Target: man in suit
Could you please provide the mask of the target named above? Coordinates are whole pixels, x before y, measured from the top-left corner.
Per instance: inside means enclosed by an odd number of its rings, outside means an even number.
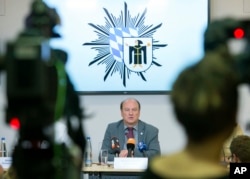
[[[109,154],[108,161],[113,161],[115,156],[124,157],[128,157],[129,153],[127,148],[128,138],[132,138],[135,143],[134,151],[132,151],[133,157],[148,157],[149,159],[156,155],[160,155],[161,151],[160,152],[160,147],[158,137],[159,130],[155,127],[142,121],[139,119],[140,115],[140,111],[141,107],[139,101],[133,98],[128,98],[121,102],[120,108],[122,119],[116,122],[111,123],[107,126],[102,145],[102,149],[109,149]],[[132,136],[127,136],[131,134],[130,133],[128,128],[132,128]]]

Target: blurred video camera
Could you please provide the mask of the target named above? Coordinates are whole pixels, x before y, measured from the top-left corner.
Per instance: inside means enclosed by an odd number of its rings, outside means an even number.
[[[57,179],[77,179],[81,178],[82,160],[82,155],[85,148],[85,139],[82,126],[83,111],[81,110],[79,99],[69,78],[65,70],[65,64],[67,60],[67,53],[59,49],[52,49],[49,44],[49,38],[61,37],[53,31],[54,27],[60,22],[59,17],[55,9],[50,8],[41,0],[34,0],[31,5],[31,10],[25,21],[25,29],[20,33],[16,39],[7,43],[7,52],[5,56],[5,68],[7,76],[7,96],[6,123],[18,130],[19,137],[12,156],[13,160],[12,166],[19,179],[32,179],[36,178]],[[60,144],[54,142],[54,124],[58,119],[64,117],[66,120],[68,134],[74,144],[71,148],[74,148],[74,152],[67,147],[64,143]],[[71,117],[78,118],[78,128],[71,126]],[[79,155],[74,157],[73,153],[78,150]]]
[[[48,41],[38,36],[21,36],[15,41],[7,44],[7,53],[6,57],[7,61],[6,65],[7,79],[7,95],[8,103],[6,123],[15,125],[15,121],[19,120],[21,126],[29,128],[39,128],[47,126],[53,123],[56,97],[57,79],[56,70],[53,65],[48,65],[51,57],[51,50]]]
[[[239,77],[240,83],[246,83],[250,84],[250,20],[246,19],[241,20],[230,18],[223,18],[225,19],[216,20],[209,24],[205,32],[204,39],[204,51],[212,51],[217,48],[221,48],[225,47],[234,58],[235,62],[234,66],[237,73]]]

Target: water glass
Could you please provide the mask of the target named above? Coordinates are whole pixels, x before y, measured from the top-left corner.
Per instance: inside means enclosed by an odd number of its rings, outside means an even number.
[[[100,152],[101,165],[106,166],[107,165],[108,155],[108,149],[101,149]]]

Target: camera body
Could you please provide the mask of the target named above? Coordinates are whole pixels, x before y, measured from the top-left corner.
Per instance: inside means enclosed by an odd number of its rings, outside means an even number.
[[[250,20],[246,19],[241,20],[237,19],[229,18],[222,19],[216,20],[210,23],[205,31],[204,38],[204,48],[205,52],[212,51],[216,51],[216,49],[223,49],[233,57],[234,61],[233,65],[236,72],[239,78],[239,83],[245,83],[250,84]]]
[[[37,128],[48,126],[54,122],[54,111],[56,91],[57,86],[55,85],[57,80],[55,68],[53,66],[49,66],[49,62],[51,57],[51,50],[48,41],[39,36],[21,36],[15,41],[7,44],[7,53],[6,57],[7,61],[6,65],[7,79],[7,93],[8,105],[6,113],[6,122],[10,123],[13,118],[18,118],[22,127]]]
[[[54,136],[53,125],[56,121],[55,116],[57,92],[60,87],[57,82],[59,80],[56,67],[52,62],[52,53],[53,49],[50,48],[48,40],[39,35],[21,34],[16,40],[7,44],[6,64],[7,84],[7,96],[6,123],[11,124],[13,120],[18,120],[20,124],[19,133],[19,138],[12,155],[13,161],[12,165],[20,179],[25,178],[36,178],[38,174],[44,178],[49,178],[54,179],[60,176],[59,178],[65,178],[67,169],[58,173],[58,170],[62,170],[63,166],[69,165],[70,161],[68,151],[64,144],[56,144],[54,141]],[[61,156],[55,152],[55,147],[61,152]],[[32,166],[31,170],[27,170],[27,166]],[[66,98],[65,94],[60,98]],[[57,161],[55,165],[54,160],[58,160]]]

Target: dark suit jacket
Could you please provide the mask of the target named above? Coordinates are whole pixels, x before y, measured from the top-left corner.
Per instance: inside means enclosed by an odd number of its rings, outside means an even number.
[[[147,145],[147,150],[145,152],[146,155],[149,159],[156,155],[160,155],[161,152],[158,138],[158,134],[159,132],[157,128],[140,120],[138,122],[138,142],[143,142]],[[124,149],[123,146],[126,145],[127,141],[125,141],[125,137],[124,124],[123,120],[119,120],[118,122],[111,123],[107,126],[102,145],[102,149],[107,149],[109,150],[109,154],[108,161],[113,161],[115,155],[111,147],[111,139],[112,137],[116,137],[119,139],[120,147],[121,150]],[[138,150],[137,143],[135,146],[134,153],[134,157],[144,157],[143,153]]]

